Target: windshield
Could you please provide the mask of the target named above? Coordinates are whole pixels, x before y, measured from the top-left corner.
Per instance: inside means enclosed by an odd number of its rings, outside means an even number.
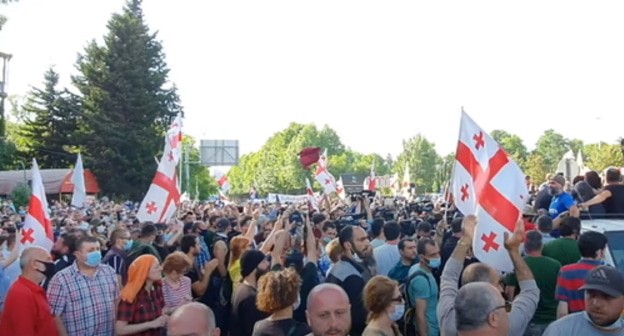
[[[609,232],[604,232],[608,240],[608,247],[614,263],[616,268],[624,272],[624,231],[613,231]]]

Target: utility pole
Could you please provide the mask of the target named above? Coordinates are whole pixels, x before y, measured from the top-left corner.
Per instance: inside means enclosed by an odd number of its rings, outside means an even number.
[[[185,182],[186,187],[184,191],[189,192],[189,198],[190,196],[190,148],[191,150],[190,145],[187,145],[182,147],[187,149],[184,151],[185,177],[186,181]]]
[[[0,139],[4,139],[6,135],[6,130],[5,105],[5,100],[8,94],[5,92],[6,82],[6,77],[8,61],[12,58],[11,54],[0,52],[0,58],[2,58],[2,77],[0,83]]]

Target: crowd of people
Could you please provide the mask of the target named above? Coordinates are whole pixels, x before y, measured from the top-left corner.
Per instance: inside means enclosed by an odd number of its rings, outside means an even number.
[[[593,184],[591,173],[566,190],[567,181],[560,175],[552,175],[542,186],[536,187],[535,208],[528,206],[512,233],[505,236],[504,245],[515,270],[504,274],[475,259],[472,252],[477,217],[458,214],[443,199],[430,204],[390,203],[367,197],[354,197],[349,204],[326,197],[317,211],[305,204],[286,204],[249,201],[242,204],[184,203],[178,216],[166,223],[139,222],[133,204],[116,204],[107,200],[95,202],[86,209],[72,210],[60,202],[53,202],[50,210],[56,238],[51,252],[35,246],[19,250],[24,209],[3,208],[0,271],[0,335],[98,335],[249,336],[352,335],[380,336],[493,335],[624,335],[624,275],[617,269],[604,263],[609,241],[603,233],[580,230],[583,216],[600,204],[602,213],[617,211],[624,203],[624,186],[618,170],[609,170],[605,186]]]

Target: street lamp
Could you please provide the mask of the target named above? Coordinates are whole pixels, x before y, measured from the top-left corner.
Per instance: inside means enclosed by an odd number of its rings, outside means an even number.
[[[2,76],[0,82],[0,140],[5,138],[6,125],[5,112],[4,104],[5,106],[5,101],[7,94],[5,90],[6,84],[6,77],[7,67],[8,63],[12,57],[12,55],[0,51],[0,57],[2,60]]]

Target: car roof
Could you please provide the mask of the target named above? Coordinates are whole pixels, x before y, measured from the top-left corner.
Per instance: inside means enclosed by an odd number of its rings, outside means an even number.
[[[602,233],[606,232],[617,231],[624,231],[624,219],[587,219],[582,221],[581,226],[583,231],[597,231]]]

